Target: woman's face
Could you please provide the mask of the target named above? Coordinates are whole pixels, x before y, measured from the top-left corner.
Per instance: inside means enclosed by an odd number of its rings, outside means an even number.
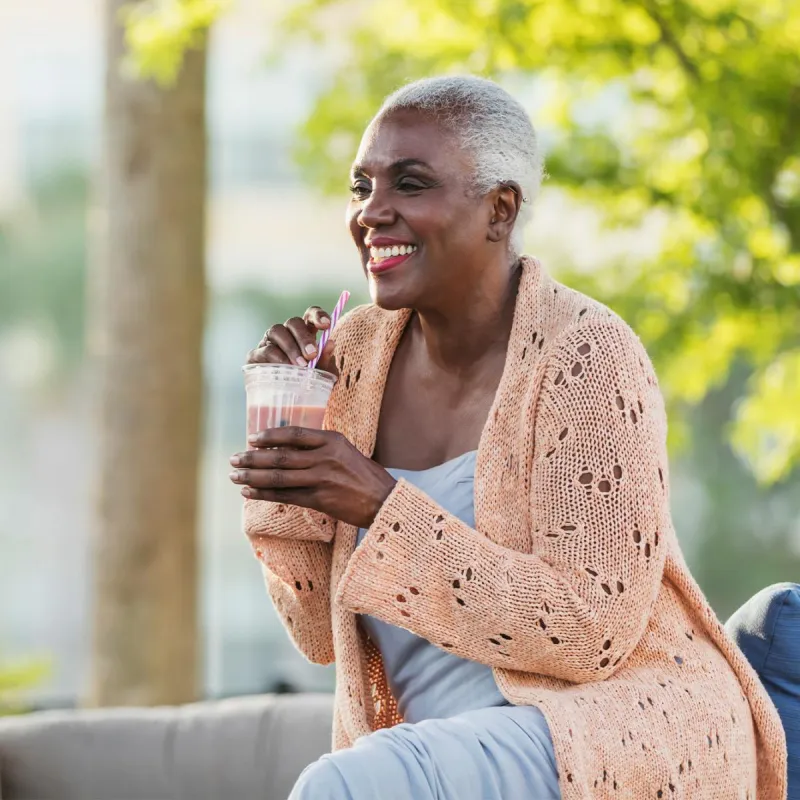
[[[432,118],[415,111],[402,111],[374,120],[365,133],[351,173],[352,194],[347,214],[350,231],[361,256],[373,302],[385,309],[438,307],[486,268],[490,244],[487,235],[493,206],[491,197],[477,197],[471,192],[472,160]]]

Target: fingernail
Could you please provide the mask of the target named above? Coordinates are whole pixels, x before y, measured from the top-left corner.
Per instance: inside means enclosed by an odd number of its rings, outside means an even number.
[[[239,466],[241,463],[241,458],[239,455],[235,455],[231,457],[230,457],[229,461],[232,466]]]
[[[302,357],[298,357],[296,360],[296,364],[301,367],[306,367],[307,365],[307,360]]]
[[[330,320],[327,316],[321,316],[320,319],[320,323],[323,324],[329,324]]]
[[[308,344],[305,348],[305,352],[309,355],[313,355],[316,351],[316,347],[312,344]]]
[[[229,477],[231,481],[236,482],[239,480],[240,474],[238,470],[236,470],[229,473]]]
[[[251,495],[251,491],[250,487],[243,487],[241,490],[241,494],[246,497],[248,497]]]
[[[252,444],[258,444],[259,440],[259,434],[257,433],[253,433],[248,436],[248,442]]]

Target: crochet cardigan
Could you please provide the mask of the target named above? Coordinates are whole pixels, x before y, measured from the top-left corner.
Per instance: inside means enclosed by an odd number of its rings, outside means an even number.
[[[686,566],[670,517],[665,411],[654,371],[640,340],[618,316],[602,305],[554,281],[535,259],[525,257],[504,371],[478,447],[475,482],[475,530],[467,526],[406,481],[400,479],[356,551],[357,529],[308,509],[259,501],[245,501],[244,522],[276,608],[296,646],[311,662],[337,664],[333,748],[347,747],[364,734],[402,721],[388,687],[379,651],[363,632],[357,615],[366,613],[406,629],[459,656],[492,666],[501,693],[513,704],[539,706],[551,727],[563,800],[591,798],[718,798],[722,800],[783,800],[786,796],[786,743],[780,718],[752,668],[726,633]],[[336,328],[334,351],[340,377],[330,400],[324,427],[340,432],[366,456],[372,456],[387,371],[412,311],[387,312],[370,305],[352,310]]]

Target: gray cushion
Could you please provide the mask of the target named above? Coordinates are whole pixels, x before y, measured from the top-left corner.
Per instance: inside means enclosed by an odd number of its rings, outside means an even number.
[[[70,712],[44,712],[0,720],[0,771],[3,800],[285,800],[302,769],[331,748],[332,700],[331,695],[282,695],[244,698],[182,706],[147,709],[106,709]]]
[[[779,583],[763,589],[735,612],[726,624],[726,628],[738,644],[759,676],[778,711],[786,733],[788,756],[788,800],[800,800],[800,583]]]

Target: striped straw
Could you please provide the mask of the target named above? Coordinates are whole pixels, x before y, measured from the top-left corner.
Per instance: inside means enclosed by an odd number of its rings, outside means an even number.
[[[346,290],[341,293],[341,295],[332,313],[329,328],[323,331],[318,346],[318,354],[309,364],[309,369],[314,369],[318,362],[333,330],[338,321],[347,302],[351,294]]]

